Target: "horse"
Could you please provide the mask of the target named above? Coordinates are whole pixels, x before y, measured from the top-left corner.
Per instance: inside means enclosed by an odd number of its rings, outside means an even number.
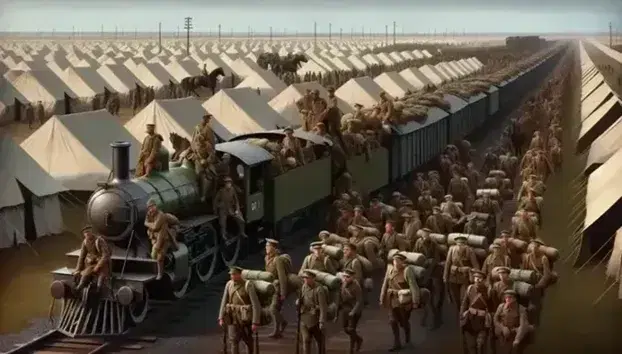
[[[262,68],[266,70],[272,69],[274,71],[275,67],[280,63],[280,58],[278,54],[272,53],[263,53],[258,56],[257,60],[257,64]]]
[[[169,135],[169,140],[173,147],[174,152],[169,159],[174,162],[181,161],[182,157],[182,153],[189,149],[191,145],[190,141],[186,138],[181,136],[177,133],[171,132]]]
[[[203,87],[207,88],[211,90],[212,95],[214,95],[216,91],[216,87],[218,82],[218,78],[222,76],[223,78],[225,75],[224,71],[220,66],[212,71],[207,75],[201,75],[197,76],[189,77],[182,79],[181,84],[184,89],[186,96],[190,96],[192,94],[199,96],[196,91],[197,88]]]
[[[306,63],[308,60],[305,55],[301,54],[295,54],[294,56],[288,57],[283,58],[280,65],[280,73],[296,73],[302,62]]]
[[[259,56],[257,60],[257,64],[261,67],[267,70],[270,69],[275,75],[280,76],[286,73],[296,73],[299,68],[300,62],[307,62],[306,56],[302,54],[289,55],[286,57],[281,57],[277,54],[273,53],[264,53]]]

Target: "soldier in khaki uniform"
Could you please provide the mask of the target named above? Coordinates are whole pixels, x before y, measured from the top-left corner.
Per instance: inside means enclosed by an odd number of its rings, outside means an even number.
[[[389,251],[393,249],[398,249],[401,251],[405,251],[406,247],[406,243],[404,237],[395,230],[394,221],[390,220],[385,224],[385,232],[382,237],[381,244],[381,248],[385,258],[387,256]]]
[[[431,294],[432,307],[434,311],[434,319],[433,328],[438,328],[442,323],[442,311],[445,298],[445,285],[443,281],[443,272],[441,263],[442,259],[442,253],[440,247],[435,240],[431,238],[431,230],[427,228],[423,228],[421,231],[421,237],[416,242],[413,251],[422,254],[426,257],[425,267],[428,271],[429,277],[429,283],[426,287],[430,290]]]
[[[324,331],[328,313],[328,295],[326,289],[315,281],[316,274],[310,270],[306,270],[303,274],[304,283],[300,291],[300,297],[296,302],[300,316],[300,328],[303,345],[302,344],[303,354],[311,354],[311,342],[314,338],[321,354],[325,353],[325,336]]]
[[[362,314],[364,304],[363,295],[363,291],[360,283],[355,278],[356,272],[351,269],[345,269],[344,272],[342,286],[340,295],[339,314],[341,318],[344,331],[350,338],[350,353],[359,352],[363,341],[363,338],[357,334],[357,327]]]
[[[417,233],[421,228],[421,222],[418,217],[418,211],[413,211],[410,213],[404,213],[400,216],[404,219],[403,228],[403,233],[405,241],[407,244],[406,251],[412,251],[419,237]]]
[[[35,120],[34,108],[32,105],[32,103],[28,103],[25,107],[25,114],[26,120],[28,123],[29,129],[31,129],[33,128],[34,118]]]
[[[212,155],[214,151],[212,146],[209,144],[204,136],[199,134],[194,137],[191,144],[192,153],[195,170],[199,184],[200,193],[202,202],[205,203],[212,189],[216,172],[212,165],[213,156]]]
[[[192,137],[193,142],[196,138],[196,137],[200,135],[204,137],[208,144],[213,148],[216,144],[216,138],[210,124],[211,120],[214,117],[208,113],[202,117],[202,121],[195,127]]]
[[[468,354],[485,354],[486,346],[488,344],[489,334],[492,324],[492,318],[490,312],[492,311],[488,288],[485,283],[485,274],[477,269],[472,271],[474,283],[468,286],[464,296],[462,299],[460,309],[460,323],[463,333],[466,334],[465,339]]]
[[[488,284],[492,284],[492,270],[497,267],[511,267],[511,260],[509,256],[505,253],[500,244],[494,243],[490,246],[491,252],[486,258],[483,263],[482,267],[482,271],[486,275],[486,279],[488,282]]]
[[[94,277],[96,280],[96,287],[101,290],[110,278],[111,272],[110,264],[111,254],[109,247],[105,239],[98,235],[92,234],[92,227],[88,225],[81,230],[84,237],[76,267],[73,274],[78,284],[76,289],[81,291]]]
[[[299,141],[293,134],[293,130],[290,126],[284,129],[285,136],[281,143],[282,147],[281,151],[281,155],[285,157],[294,157],[299,165],[305,165],[303,150],[301,145]]]
[[[319,241],[311,243],[312,254],[308,255],[304,258],[303,262],[298,274],[302,276],[303,272],[308,269],[315,270],[335,275],[337,271],[332,259],[323,252],[323,242]]]
[[[279,242],[273,239],[266,239],[266,244],[265,249],[266,253],[265,260],[265,271],[273,274],[276,280],[274,285],[277,290],[273,296],[270,306],[270,311],[274,325],[274,329],[270,336],[272,338],[281,338],[284,330],[287,325],[287,321],[285,321],[281,313],[281,309],[284,302],[293,289],[289,289],[288,278],[291,266],[291,260],[287,254],[280,254],[278,248]]]
[[[346,270],[350,270],[353,272],[352,275],[357,282],[362,285],[364,280],[364,271],[363,267],[361,263],[358,259],[358,255],[356,245],[349,242],[343,245],[343,256],[340,261],[341,269],[345,272]]]
[[[493,283],[490,288],[490,299],[492,304],[492,308],[495,309],[504,302],[504,294],[506,290],[510,289],[514,289],[514,282],[509,276],[510,271],[511,271],[509,267],[502,266],[497,268],[497,273],[499,277],[499,280]]]
[[[411,327],[410,318],[412,310],[421,306],[421,291],[413,275],[406,272],[406,257],[402,254],[398,252],[393,257],[393,263],[392,267],[387,269],[383,282],[380,295],[380,306],[390,309],[389,321],[394,337],[394,345],[388,350],[394,352],[402,349],[402,345],[400,337],[400,327],[403,328],[406,346],[410,344],[411,336]],[[398,295],[400,290],[410,290],[411,299],[410,303],[401,303]]]
[[[499,237],[497,242],[501,245],[505,254],[509,256],[511,265],[511,268],[520,268],[522,260],[521,255],[521,250],[516,248],[515,244],[512,241],[513,237],[511,237],[511,233],[507,230],[502,230]]]
[[[493,318],[495,336],[498,344],[499,354],[522,354],[525,348],[526,342],[526,338],[533,329],[528,320],[526,309],[518,303],[516,291],[509,289],[504,292],[504,303],[500,304],[497,308]]]
[[[141,146],[141,150],[136,168],[135,177],[148,176],[156,166],[156,157],[161,147],[161,143],[164,141],[161,135],[155,132],[155,124],[147,124],[147,135],[143,141]]]
[[[303,123],[303,129],[306,131],[310,131],[313,127],[312,123],[313,97],[312,93],[310,89],[306,89],[305,93],[296,103],[298,109],[301,116],[301,119]]]
[[[45,110],[42,101],[38,101],[38,103],[36,109],[36,115],[40,125],[43,125],[45,122]]]
[[[215,210],[216,210],[219,217],[219,225],[221,229],[221,234],[225,237],[236,236],[234,235],[228,235],[227,228],[227,218],[231,216],[238,222],[241,233],[244,237],[244,220],[240,208],[239,200],[231,178],[226,176],[224,179],[225,184],[216,194],[213,204]]]
[[[540,247],[545,245],[543,241],[539,239],[534,239],[529,246],[529,251],[523,255],[521,269],[530,270],[535,271],[538,276],[538,282],[534,285],[534,289],[532,293],[531,299],[533,307],[533,311],[530,311],[530,323],[537,325],[539,324],[542,307],[542,303],[546,288],[550,283],[552,278],[550,261],[540,248]]]
[[[178,246],[176,237],[176,233],[173,227],[179,224],[179,220],[174,215],[160,211],[157,206],[154,200],[150,199],[147,203],[147,212],[144,223],[152,246],[151,253],[151,257],[157,261],[157,274],[156,281],[162,278],[164,270],[164,262],[169,249],[172,245],[175,250]]]
[[[380,106],[381,120],[384,122],[391,122],[394,114],[394,106],[393,101],[384,91],[379,94],[380,100]]]
[[[467,239],[462,234],[455,238],[456,245],[450,247],[447,253],[443,275],[443,281],[449,288],[449,296],[459,312],[461,302],[464,296],[466,289],[470,282],[470,271],[480,269],[476,255],[472,248],[466,244]]]
[[[363,215],[364,209],[362,206],[358,205],[354,207],[354,215],[351,224],[365,227],[376,227]]]
[[[229,345],[232,354],[239,354],[240,350],[240,341],[244,342],[247,348],[247,353],[252,354],[256,351],[253,340],[253,333],[255,333],[260,323],[261,305],[254,285],[252,281],[243,280],[241,274],[243,268],[237,267],[232,267],[229,272],[231,280],[227,282],[222,298],[219,313],[218,320],[220,327],[227,325]]]

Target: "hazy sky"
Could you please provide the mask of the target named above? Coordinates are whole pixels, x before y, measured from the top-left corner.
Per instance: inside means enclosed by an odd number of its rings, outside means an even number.
[[[219,1],[201,0],[181,0],[175,1],[153,0],[46,0],[0,0],[0,32],[69,31],[75,26],[76,31],[99,32],[102,24],[106,32],[113,32],[115,27],[126,32],[141,31],[157,31],[158,22],[162,22],[163,32],[176,32],[178,26],[183,28],[183,19],[187,16],[193,17],[194,30],[198,32],[216,31],[218,24],[222,24],[223,34],[231,30],[246,33],[248,26],[253,27],[255,32],[267,33],[272,25],[274,33],[285,31],[292,34],[296,31],[309,33],[313,32],[313,22],[317,21],[319,34],[328,32],[328,24],[332,22],[332,31],[337,34],[342,27],[344,35],[349,35],[352,27],[359,34],[363,25],[367,31],[383,33],[386,24],[392,32],[392,22],[397,21],[397,33],[430,32],[436,29],[440,34],[446,30],[450,32],[586,32],[607,31],[609,21],[622,30],[622,0],[559,0],[490,0],[488,6],[484,0],[436,0],[432,1],[364,0],[353,1],[317,0],[223,0]]]

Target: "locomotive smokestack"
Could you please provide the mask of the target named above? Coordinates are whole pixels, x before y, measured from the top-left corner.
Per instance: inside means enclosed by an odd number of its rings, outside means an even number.
[[[129,154],[131,143],[129,142],[121,141],[119,142],[115,142],[110,144],[112,148],[113,152],[112,157],[113,176],[115,181],[121,181],[129,179],[130,173],[129,158]]]

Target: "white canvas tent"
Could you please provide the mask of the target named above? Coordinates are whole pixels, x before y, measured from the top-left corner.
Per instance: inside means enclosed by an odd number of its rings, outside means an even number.
[[[335,91],[335,95],[352,106],[357,103],[358,103],[368,108],[380,103],[380,93],[383,92],[382,88],[376,84],[369,76],[363,76],[365,77],[352,78]]]
[[[62,114],[81,110],[80,105],[75,100],[78,96],[55,74],[49,70],[42,70],[40,71],[34,71],[24,72],[10,81],[15,89],[21,93],[28,101],[35,104],[40,100],[45,108],[47,116],[55,114]]]
[[[227,136],[221,136],[225,141],[237,135],[277,129],[280,127],[288,126],[290,123],[267,104],[268,103],[253,90],[249,88],[234,88],[221,90],[208,100],[203,103],[203,107],[213,115],[214,119],[218,121],[228,132]]]
[[[403,78],[417,90],[422,89],[427,86],[435,86],[432,82],[416,68],[412,67],[413,68],[408,68],[403,70],[399,73]]]
[[[140,144],[117,120],[105,110],[99,110],[66,115],[55,115],[25,140],[21,144],[22,148],[48,173],[70,190],[91,191],[96,189],[97,183],[107,181],[110,175],[112,164],[112,150],[109,144],[115,141],[127,141],[131,143],[130,154],[130,168],[136,166],[140,149]]]
[[[116,92],[127,95],[132,90],[136,89],[137,87],[144,88],[147,86],[139,79],[126,67],[122,65],[102,65],[97,69],[97,73],[101,76],[106,83],[112,86]]]
[[[247,87],[258,91],[259,95],[263,97],[266,101],[270,101],[287,87],[273,72],[262,69],[258,69],[252,74],[246,77],[241,83],[236,86],[236,88],[243,88]]]
[[[394,98],[400,98],[405,96],[408,91],[412,92],[416,91],[416,88],[408,83],[405,79],[396,72],[392,71],[390,72],[386,72],[374,78],[373,81],[385,91]]]
[[[0,125],[6,124],[12,121],[17,121],[23,119],[22,114],[24,104],[28,103],[27,99],[22,94],[18,92],[8,80],[3,77],[0,77]]]
[[[296,102],[305,95],[306,90],[318,90],[320,93],[320,97],[326,100],[328,97],[328,91],[316,81],[311,82],[307,82],[292,84],[271,100],[268,104],[277,112],[294,126],[302,126],[303,122],[301,119]],[[353,111],[352,107],[344,101],[338,98],[338,107],[342,112],[343,114],[352,113]]]
[[[420,72],[430,81],[436,86],[440,86],[442,84],[446,81],[443,77],[444,76],[439,75],[437,71],[432,66],[428,65],[425,65],[418,68],[419,73]]]
[[[63,231],[63,225],[58,194],[66,190],[63,186],[42,170],[40,166],[9,137],[5,135],[0,135],[0,182],[2,186],[0,190],[0,249],[10,247],[15,243],[20,243],[47,235],[58,234]]]
[[[145,107],[123,126],[139,141],[145,139],[146,124],[155,124],[156,132],[164,137],[163,145],[172,153],[174,150],[169,138],[170,133],[175,133],[191,141],[193,132],[196,125],[201,122],[202,118],[207,112],[200,101],[193,97],[186,97],[188,98],[155,100]],[[216,135],[227,134],[226,130],[216,121],[212,120],[211,125]]]

